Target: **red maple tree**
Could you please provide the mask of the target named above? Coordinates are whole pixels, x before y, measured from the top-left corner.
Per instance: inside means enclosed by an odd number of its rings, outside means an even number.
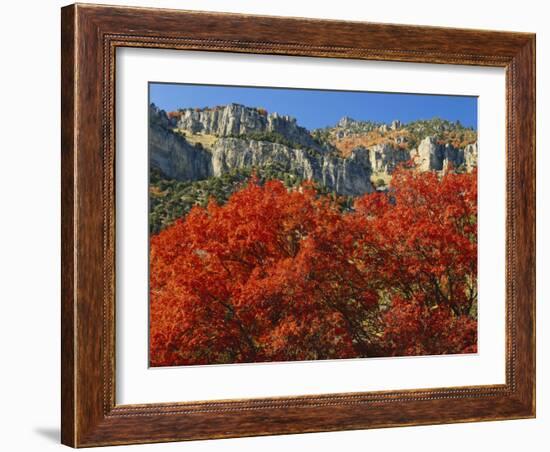
[[[319,195],[311,184],[306,183],[298,189],[289,190],[278,180],[261,185],[254,177],[223,206],[211,201],[207,208],[195,207],[187,216],[151,238],[150,325],[150,360],[152,366],[196,364],[276,361],[472,352],[476,350],[477,203],[476,174],[447,174],[443,176],[400,169],[393,174],[390,192],[368,194],[356,200],[352,212],[343,212],[336,198]]]

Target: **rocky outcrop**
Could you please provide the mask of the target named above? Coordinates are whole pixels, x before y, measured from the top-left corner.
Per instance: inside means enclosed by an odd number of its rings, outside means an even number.
[[[456,148],[449,143],[443,144],[438,143],[436,137],[427,137],[419,143],[418,150],[412,152],[418,171],[441,171],[446,170],[452,165],[453,168],[457,168],[464,167],[467,171],[471,171],[477,164],[477,143],[468,145],[463,149]]]
[[[354,150],[348,158],[341,158],[326,152],[319,152],[311,148],[303,149],[272,142],[230,137],[220,137],[209,151],[191,144],[180,134],[171,130],[176,124],[167,118],[165,113],[152,105],[150,109],[149,150],[151,167],[160,171],[165,177],[178,180],[199,180],[214,176],[219,176],[233,169],[275,165],[306,180],[316,181],[329,189],[343,195],[357,195],[374,191],[370,181],[371,171],[369,151],[362,149]],[[248,127],[252,127],[249,119],[244,119],[244,123],[232,121],[215,123],[210,121],[206,123],[211,129],[199,129],[204,132],[222,129],[226,131],[244,130]],[[286,127],[293,133],[292,122],[276,115],[270,115],[267,126],[279,131]],[[176,128],[181,128],[181,119]]]
[[[204,150],[191,145],[181,136],[171,131],[170,128],[171,124],[164,112],[152,105],[149,111],[150,118],[149,127],[149,155],[151,168],[156,169],[169,178],[179,180],[199,180],[209,177],[212,173],[212,159],[210,153]]]
[[[202,110],[188,109],[180,111],[178,117],[168,116],[152,104],[150,108],[149,149],[151,167],[170,179],[195,181],[221,175],[234,169],[271,166],[296,175],[305,180],[312,180],[339,194],[356,196],[373,191],[371,176],[384,180],[386,175],[391,175],[398,165],[413,160],[418,171],[444,171],[452,167],[471,171],[477,164],[477,143],[470,144],[462,149],[456,148],[450,143],[441,144],[435,136],[428,136],[421,141],[416,149],[408,149],[407,137],[399,135],[392,141],[365,147],[359,146],[353,149],[344,157],[314,140],[307,130],[297,125],[295,118],[273,114],[268,115],[265,111],[236,104]],[[401,129],[403,125],[398,121],[393,121],[391,126],[343,117],[333,130],[346,134],[366,133],[383,127],[385,131]],[[218,137],[207,150],[198,144],[194,145],[190,134],[209,134]]]
[[[268,114],[263,110],[232,103],[225,106],[201,110],[191,109],[185,109],[180,111],[181,116],[177,122],[177,128],[192,133],[202,133],[215,135],[221,137],[236,137],[244,135],[275,133],[281,135],[290,142],[302,146],[322,150],[321,146],[314,141],[308,130],[298,125],[296,119],[292,117],[275,113]]]
[[[212,161],[213,175],[218,176],[232,169],[257,166],[258,167],[274,165],[298,176],[305,180],[314,180],[331,190],[344,195],[358,195],[373,191],[370,180],[371,170],[368,150],[362,149],[354,150],[348,158],[344,159],[326,154],[322,154],[300,149],[295,149],[278,143],[230,138],[223,138],[218,140],[212,151]]]
[[[421,141],[416,151],[415,160],[417,167],[420,171],[427,171],[433,168],[441,170],[443,167],[442,163],[443,157],[442,152],[442,148],[438,145],[435,137],[428,137]]]
[[[373,172],[391,174],[398,165],[407,161],[410,160],[410,153],[408,150],[397,147],[397,148],[389,144],[385,143],[383,144],[379,144],[369,148],[369,158]]]
[[[365,121],[357,120],[347,116],[343,116],[338,122],[334,128],[345,132],[354,133],[365,133],[373,130],[381,124],[370,121]]]
[[[477,166],[478,162],[478,156],[477,141],[476,143],[470,144],[465,147],[463,151],[464,157],[464,163],[466,171],[470,172]]]

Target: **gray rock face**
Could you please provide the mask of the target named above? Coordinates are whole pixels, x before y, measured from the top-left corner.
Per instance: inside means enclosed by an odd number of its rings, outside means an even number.
[[[210,151],[198,148],[192,145],[182,136],[172,131],[170,127],[174,126],[162,111],[153,106],[150,110],[149,149],[151,167],[160,170],[166,177],[178,180],[198,180],[221,175],[229,170],[254,166],[263,167],[274,164],[307,180],[313,180],[340,194],[347,195],[357,195],[374,191],[370,181],[371,171],[369,152],[364,149],[354,150],[348,158],[344,159],[327,153],[295,148],[277,143],[229,137],[219,138]],[[277,115],[271,115],[271,119],[266,124],[272,124],[280,130],[285,126],[285,118]],[[236,122],[232,121],[225,126],[226,130],[236,130]],[[290,125],[290,132],[294,131]]]
[[[343,116],[336,125],[338,127],[345,129],[349,129],[356,125],[357,121],[347,116]]]
[[[177,123],[177,128],[194,133],[200,133],[211,134],[222,137],[236,137],[249,134],[274,133],[280,134],[293,143],[318,150],[322,149],[313,139],[308,131],[298,125],[296,119],[292,117],[275,113],[267,115],[263,114],[257,109],[237,104],[230,104],[226,106],[205,110],[184,109]]]
[[[334,158],[325,163],[328,170],[325,174],[332,177],[335,190],[338,193],[349,195],[359,195],[374,191],[374,188],[371,183],[370,179],[372,172],[370,164],[369,154],[367,150],[360,148],[352,151],[351,155],[347,159]],[[331,187],[328,182],[325,178],[325,185]]]
[[[291,148],[281,144],[268,142],[230,138],[223,138],[218,140],[212,151],[212,161],[213,175],[218,176],[231,169],[274,164],[307,180],[313,180],[321,183],[329,189],[344,195],[358,195],[373,191],[372,185],[370,181],[371,171],[368,151],[363,149],[354,150],[349,158],[344,159],[328,155],[309,153],[305,150]]]
[[[395,148],[389,144],[379,144],[369,148],[369,155],[371,166],[374,172],[391,174],[398,164],[403,163],[410,160],[410,153],[407,149]]]
[[[153,106],[150,107],[149,146],[149,155],[151,167],[159,170],[167,177],[178,180],[199,180],[209,177],[212,173],[212,161],[210,153],[204,150],[195,147],[191,145],[181,136],[174,133],[167,127],[171,125],[164,112],[159,110]]]
[[[415,156],[415,162],[419,171],[442,171],[448,169],[451,164],[453,168],[465,167],[466,171],[471,171],[477,164],[477,143],[472,144],[467,146],[463,149],[456,148],[449,144],[438,144],[436,137],[427,137],[421,141],[416,152],[412,152]]]
[[[417,150],[416,160],[416,164],[420,171],[428,171],[431,169],[437,169],[441,170],[443,168],[441,147],[438,145],[435,137],[428,137],[423,140],[420,143]]]
[[[333,130],[337,138],[340,139],[350,136],[367,133],[378,128],[380,124],[370,121],[366,121],[356,120],[347,116],[343,116],[333,128],[316,129],[319,131]]]
[[[455,148],[450,144],[439,144],[436,137],[429,136],[422,140],[417,149],[408,150],[400,147],[400,141],[375,145],[368,148],[356,147],[347,158],[341,157],[315,143],[308,131],[297,125],[295,119],[277,114],[266,115],[258,110],[234,104],[224,107],[204,111],[184,110],[178,122],[168,118],[165,112],[151,104],[149,112],[149,152],[151,167],[159,170],[168,178],[179,180],[199,180],[221,175],[233,169],[274,166],[297,175],[303,179],[316,181],[329,189],[343,195],[360,195],[374,190],[370,180],[372,175],[390,175],[399,164],[413,160],[418,171],[444,171],[451,166],[471,171],[477,164],[477,143],[471,144],[462,149]],[[220,137],[209,150],[190,143],[173,129],[183,130],[189,133],[207,133]],[[257,139],[246,138],[247,134],[259,136],[263,133],[276,132],[285,139],[285,144]],[[360,123],[349,118],[343,118],[339,123],[339,127],[361,128],[388,127],[375,125],[371,123]],[[400,128],[401,124],[394,120],[391,128]]]
[[[393,130],[396,130],[401,128],[401,122],[398,120],[393,120],[390,127],[392,131]]]
[[[477,166],[478,162],[478,158],[477,141],[476,143],[470,144],[465,147],[463,152],[464,156],[464,161],[465,167],[468,172],[472,171]]]

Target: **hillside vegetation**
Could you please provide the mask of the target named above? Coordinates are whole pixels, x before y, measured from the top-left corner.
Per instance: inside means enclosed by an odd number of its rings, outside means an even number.
[[[389,124],[343,118],[334,126],[310,131],[298,125],[295,118],[268,112],[264,109],[234,104],[209,108],[181,109],[167,113],[152,105],[150,109],[150,232],[156,234],[190,211],[193,206],[206,206],[211,198],[223,204],[254,175],[262,183],[276,179],[281,180],[287,188],[296,187],[306,180],[311,180],[320,193],[332,195],[345,208],[352,206],[352,198],[371,191],[388,189],[394,169],[410,160],[415,160],[418,168],[440,171],[448,167],[470,172],[475,163],[476,148],[466,153],[467,146],[476,145],[477,132],[458,123],[437,118],[401,124],[398,120]]]
[[[416,149],[422,140],[428,137],[436,137],[438,143],[442,145],[449,144],[456,148],[463,148],[477,141],[477,134],[474,129],[465,127],[458,123],[435,118],[430,120],[420,120],[396,127],[392,129],[386,125],[369,122],[354,121],[354,126],[347,123],[328,128],[315,130],[313,135],[336,150],[343,157],[349,156],[352,150],[360,146],[367,148],[379,145],[390,145],[396,148],[410,150]]]

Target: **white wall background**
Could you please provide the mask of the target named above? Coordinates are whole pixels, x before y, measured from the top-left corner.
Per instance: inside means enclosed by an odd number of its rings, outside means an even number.
[[[2,136],[2,170],[0,178],[2,199],[0,245],[1,304],[0,319],[2,370],[0,377],[0,448],[9,451],[36,451],[59,450],[59,392],[60,234],[60,181],[59,34],[61,1],[13,0],[3,4],[0,46],[2,55],[0,120]],[[202,451],[359,450],[397,450],[405,448],[409,451],[456,451],[492,449],[501,452],[522,450],[539,451],[548,450],[542,436],[550,429],[550,406],[548,369],[550,357],[547,351],[550,336],[544,331],[550,319],[550,311],[543,297],[550,289],[549,279],[544,277],[548,265],[550,216],[545,208],[550,194],[550,179],[544,176],[543,169],[550,165],[548,135],[542,125],[550,122],[550,36],[544,2],[536,0],[494,1],[464,0],[457,2],[395,0],[388,2],[278,0],[274,3],[251,0],[115,0],[118,4],[371,21],[537,32],[538,198],[538,322],[538,416],[536,420],[513,421],[316,434],[120,447],[114,450]]]

